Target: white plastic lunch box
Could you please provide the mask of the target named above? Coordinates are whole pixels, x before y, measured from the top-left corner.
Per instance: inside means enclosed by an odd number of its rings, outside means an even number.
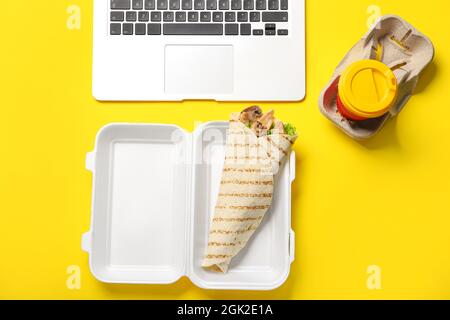
[[[99,281],[110,283],[167,284],[175,282],[183,276],[189,277],[193,283],[202,288],[215,289],[272,290],[283,284],[288,276],[294,256],[294,233],[291,229],[291,184],[295,177],[295,156],[293,152],[277,176],[273,204],[260,226],[246,247],[234,258],[227,274],[216,273],[201,268],[201,262],[206,248],[209,230],[220,182],[223,165],[228,122],[211,122],[200,126],[191,134],[174,125],[152,124],[112,124],[105,127],[98,133],[94,152],[88,153],[86,161],[87,169],[93,172],[93,185],[91,230],[82,236],[82,249],[89,253],[90,270]]]

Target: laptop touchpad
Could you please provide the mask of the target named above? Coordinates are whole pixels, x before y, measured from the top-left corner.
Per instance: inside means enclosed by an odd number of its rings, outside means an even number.
[[[233,47],[230,45],[169,45],[165,47],[165,92],[175,94],[185,94],[189,96],[207,94],[229,94],[233,92]]]

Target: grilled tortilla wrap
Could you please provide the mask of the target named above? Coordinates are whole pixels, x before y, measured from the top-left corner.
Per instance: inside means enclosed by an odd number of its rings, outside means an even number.
[[[272,203],[274,187],[274,177],[283,161],[290,152],[291,147],[297,137],[284,134],[279,134],[257,137],[253,131],[241,122],[236,120],[236,115],[233,115],[228,132],[224,166],[218,198],[213,219],[211,224],[207,250],[202,266],[213,271],[226,273],[232,260],[246,245],[260,224]]]

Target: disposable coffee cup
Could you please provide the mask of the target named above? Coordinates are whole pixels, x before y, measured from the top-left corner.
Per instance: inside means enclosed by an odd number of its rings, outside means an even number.
[[[392,107],[395,103],[398,95],[398,87],[397,80],[393,72],[388,66],[381,62],[376,60],[362,60],[354,63],[347,67],[340,77],[338,85],[337,108],[340,114],[345,118],[355,121],[361,121],[369,119],[378,118],[386,114]]]

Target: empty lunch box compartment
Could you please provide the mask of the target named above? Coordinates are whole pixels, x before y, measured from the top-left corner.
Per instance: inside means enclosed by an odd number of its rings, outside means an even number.
[[[244,250],[235,257],[227,274],[215,273],[202,268],[201,263],[207,244],[210,223],[213,215],[223,167],[228,122],[211,122],[201,126],[192,134],[172,125],[144,124],[112,124],[102,128],[97,137],[95,151],[87,155],[86,167],[93,172],[93,186],[91,230],[82,236],[82,248],[89,253],[90,269],[94,276],[102,282],[117,283],[170,284],[186,274],[198,287],[210,289],[230,289],[269,290],[280,286],[287,279],[294,256],[294,234],[291,228],[291,184],[295,176],[295,156],[293,152],[277,177],[273,205],[259,228]]]

